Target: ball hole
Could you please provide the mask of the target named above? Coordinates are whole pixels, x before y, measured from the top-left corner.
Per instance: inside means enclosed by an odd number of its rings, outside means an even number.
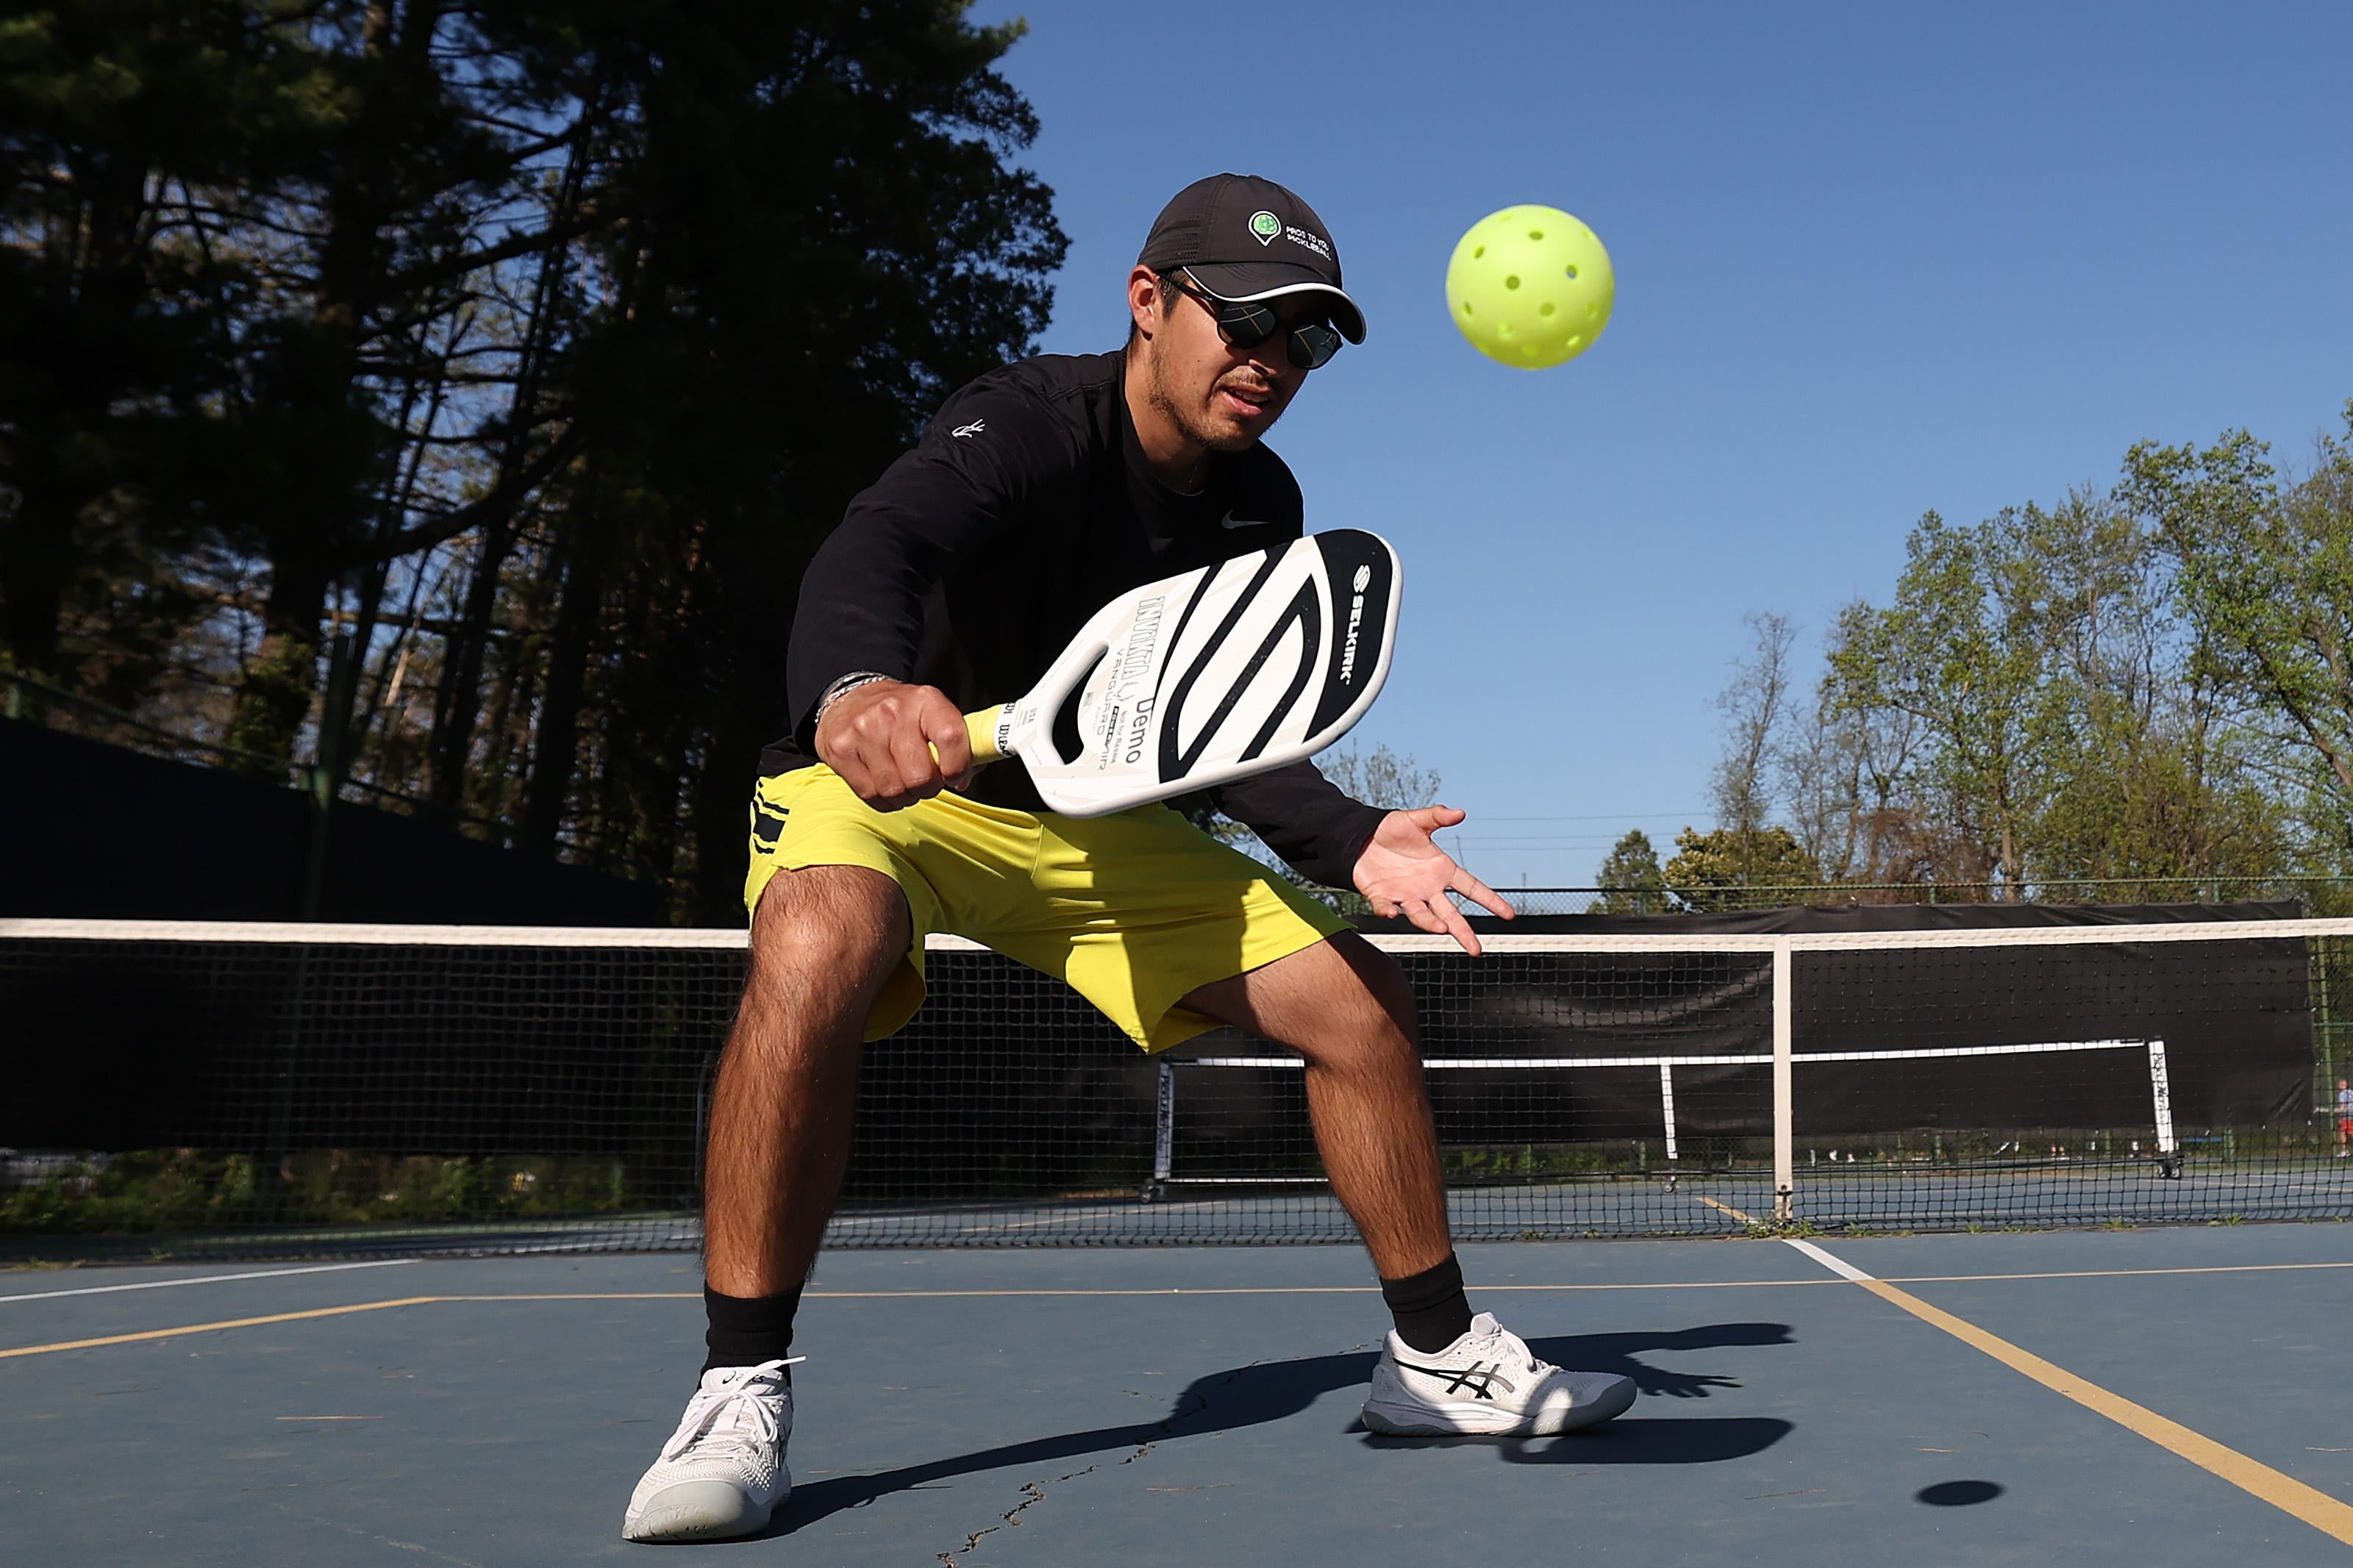
[[[1529,231],[1528,237],[1533,241],[1542,241],[1544,237],[1543,230],[1533,229]]]
[[[1470,301],[1466,300],[1461,303],[1461,309],[1464,316],[1469,317],[1475,313],[1472,305]]]
[[[1540,314],[1546,317],[1552,316],[1556,310],[1556,305],[1550,301],[1544,301],[1540,307]]]
[[[1569,264],[1565,268],[1566,276],[1572,280],[1577,279],[1578,275],[1577,268],[1573,264]]]
[[[1507,289],[1517,289],[1520,286],[1521,280],[1517,275],[1508,275],[1504,281]]]
[[[1572,349],[1578,347],[1585,342],[1584,335],[1580,333],[1573,335],[1567,340],[1567,346]]]
[[[1482,245],[1475,247],[1472,253],[1473,259],[1483,258],[1486,247]]]
[[[1510,322],[1500,322],[1495,330],[1499,337],[1508,339],[1514,335],[1514,330]]]

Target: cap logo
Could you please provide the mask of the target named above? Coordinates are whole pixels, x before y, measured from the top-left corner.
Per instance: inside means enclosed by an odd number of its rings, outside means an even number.
[[[1283,233],[1283,225],[1277,216],[1266,209],[1253,213],[1250,220],[1250,231],[1263,247]]]

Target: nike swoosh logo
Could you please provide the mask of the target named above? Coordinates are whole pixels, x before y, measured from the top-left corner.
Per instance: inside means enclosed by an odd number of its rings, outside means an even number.
[[[1269,525],[1262,520],[1248,520],[1237,519],[1229,510],[1221,521],[1221,527],[1229,530]]]

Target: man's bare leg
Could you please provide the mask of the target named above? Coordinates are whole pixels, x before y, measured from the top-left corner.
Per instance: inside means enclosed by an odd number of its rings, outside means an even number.
[[[1240,1026],[1302,1053],[1312,1119],[1335,1194],[1356,1223],[1377,1269],[1397,1327],[1374,1366],[1360,1418],[1369,1431],[1401,1436],[1547,1436],[1609,1420],[1630,1406],[1638,1392],[1630,1379],[1618,1373],[1571,1372],[1549,1365],[1491,1317],[1472,1317],[1449,1238],[1441,1167],[1424,1087],[1413,998],[1396,965],[1355,933],[1345,933],[1256,971],[1195,990],[1185,1007]]]
[[[705,1268],[710,1288],[728,1297],[754,1298],[790,1291],[807,1277],[839,1189],[849,1153],[863,1024],[879,989],[907,950],[911,922],[902,892],[889,878],[860,867],[815,867],[779,873],[765,887],[752,925],[748,977],[741,1008],[723,1054],[712,1100],[705,1181]]]
[[[1356,1225],[1382,1279],[1401,1280],[1442,1264],[1451,1254],[1442,1172],[1422,1074],[1416,1010],[1410,991],[1395,963],[1356,934],[1345,933],[1251,972],[1195,989],[1181,1004],[1186,1009],[1249,1029],[1303,1055],[1312,1123],[1335,1195]]]
[[[794,1313],[849,1162],[863,1025],[881,986],[906,951],[911,927],[903,895],[890,879],[864,868],[823,867],[779,873],[765,887],[754,917],[745,992],[717,1073],[706,1157],[705,1255],[709,1355],[680,1430],[633,1490],[621,1531],[626,1539],[682,1542],[738,1537],[759,1531],[791,1489],[784,1458],[793,1417],[787,1361]]]

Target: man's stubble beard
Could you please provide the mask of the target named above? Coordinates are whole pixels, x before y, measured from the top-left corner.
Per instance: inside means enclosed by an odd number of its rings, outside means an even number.
[[[1147,398],[1154,408],[1166,415],[1191,443],[1212,452],[1231,453],[1243,451],[1259,442],[1255,434],[1219,432],[1208,428],[1202,413],[1182,407],[1169,386],[1166,368],[1159,355],[1155,353],[1147,362]],[[1213,382],[1210,395],[1216,395]]]

